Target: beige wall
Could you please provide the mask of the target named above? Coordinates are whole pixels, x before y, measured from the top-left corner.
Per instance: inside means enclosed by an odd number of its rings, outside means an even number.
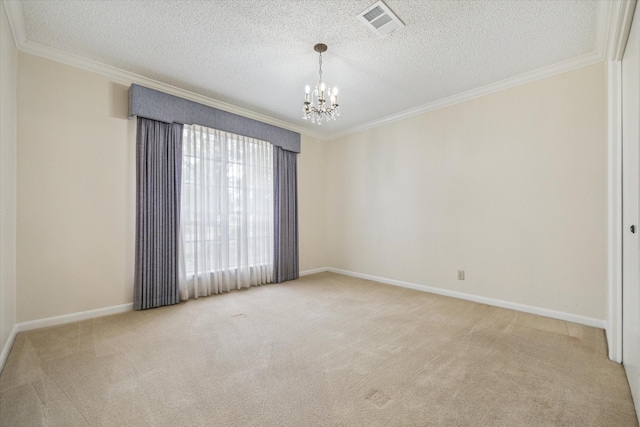
[[[17,51],[15,47],[3,3],[0,3],[0,353],[4,347],[16,322],[16,220],[16,186],[17,100]]]
[[[112,306],[131,302],[134,270],[135,217],[135,120],[128,120],[127,86],[115,83],[103,76],[21,52],[19,62],[18,133],[18,282],[17,305],[19,322]],[[324,267],[324,192],[322,144],[312,138],[303,138],[298,170],[299,176],[300,264],[301,270]]]
[[[604,320],[606,203],[606,112],[604,64],[598,64],[328,142],[303,136],[299,165],[300,270],[304,271],[327,266],[592,317]],[[17,251],[18,261],[17,320],[21,322],[132,302],[135,216],[135,122],[127,119],[127,87],[99,75],[20,52],[18,88],[18,199]],[[456,281],[457,269],[466,269],[467,280]]]
[[[111,306],[131,302],[134,263],[135,189],[135,121],[128,120],[127,88],[98,75],[28,54],[20,53],[18,88],[18,219],[17,238],[18,274],[17,309],[19,322]]]
[[[605,319],[606,261],[606,118],[605,65],[600,63],[325,143],[326,151],[328,261],[331,267],[601,319]],[[457,281],[457,269],[466,270],[466,281]]]
[[[321,141],[302,135],[301,152],[298,157],[298,178],[299,222],[300,272],[327,267],[326,252],[326,229],[324,148]]]

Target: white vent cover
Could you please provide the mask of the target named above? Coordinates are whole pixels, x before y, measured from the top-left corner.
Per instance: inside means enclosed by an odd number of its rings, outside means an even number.
[[[366,9],[358,15],[358,18],[365,23],[365,25],[373,30],[381,37],[386,37],[398,29],[402,28],[405,26],[395,14],[380,0]]]

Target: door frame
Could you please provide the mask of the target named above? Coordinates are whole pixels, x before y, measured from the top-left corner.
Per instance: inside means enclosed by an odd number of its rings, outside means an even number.
[[[607,144],[608,148],[607,187],[607,307],[606,331],[609,359],[622,363],[622,71],[621,62],[628,38],[636,5],[636,0],[618,0],[612,8],[610,19],[610,31],[606,48],[608,105],[607,118],[608,127]]]

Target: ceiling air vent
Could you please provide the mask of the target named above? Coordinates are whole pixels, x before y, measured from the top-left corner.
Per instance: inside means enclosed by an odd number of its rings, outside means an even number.
[[[381,37],[386,37],[398,29],[403,28],[405,25],[400,20],[381,0],[366,9],[358,15],[358,18],[365,23],[365,25],[373,30]]]

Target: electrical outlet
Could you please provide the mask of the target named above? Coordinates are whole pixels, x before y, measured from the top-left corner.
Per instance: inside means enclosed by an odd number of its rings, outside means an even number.
[[[458,270],[458,280],[465,280],[465,271],[463,270]]]

